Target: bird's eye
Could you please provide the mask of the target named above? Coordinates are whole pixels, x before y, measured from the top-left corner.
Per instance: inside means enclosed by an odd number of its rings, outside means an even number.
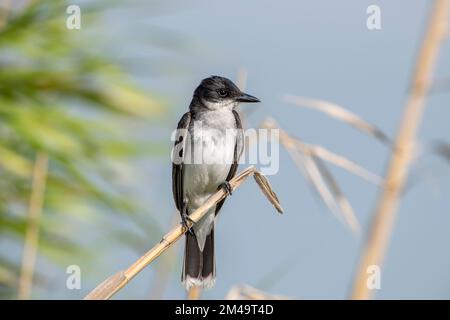
[[[221,97],[226,97],[228,94],[227,90],[223,89],[219,89],[218,92]]]

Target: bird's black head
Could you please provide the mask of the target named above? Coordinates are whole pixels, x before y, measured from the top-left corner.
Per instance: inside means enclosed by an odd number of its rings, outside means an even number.
[[[203,80],[194,92],[194,100],[196,100],[209,109],[216,109],[228,107],[228,108],[232,108],[236,106],[241,102],[260,102],[260,99],[242,92],[240,90],[232,81],[226,78],[217,76],[213,76]]]

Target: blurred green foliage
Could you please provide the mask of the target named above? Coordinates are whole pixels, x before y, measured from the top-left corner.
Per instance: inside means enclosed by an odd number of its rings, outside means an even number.
[[[106,52],[99,54],[94,41],[80,36],[80,31],[66,29],[66,12],[67,2],[59,0],[48,1],[32,1],[22,8],[1,12],[3,17],[9,16],[0,31],[0,240],[7,244],[0,248],[0,295],[14,298],[20,270],[20,254],[12,255],[5,251],[5,246],[21,249],[26,228],[26,215],[30,194],[32,170],[37,151],[48,153],[50,159],[42,221],[40,227],[39,255],[45,255],[50,261],[57,262],[67,256],[86,253],[66,234],[68,226],[61,223],[68,216],[81,216],[86,213],[104,214],[108,213],[129,214],[137,210],[136,201],[129,197],[124,198],[112,183],[116,168],[121,166],[108,165],[138,156],[152,148],[139,142],[124,124],[160,115],[165,111],[157,98],[140,91]],[[101,15],[101,6],[91,7],[87,3],[83,5],[82,30],[95,23]],[[41,277],[38,269],[37,280]]]

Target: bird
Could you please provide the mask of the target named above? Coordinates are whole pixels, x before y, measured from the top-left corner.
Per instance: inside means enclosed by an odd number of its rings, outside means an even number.
[[[241,103],[254,103],[261,102],[258,98],[243,92],[230,80],[224,77],[212,76],[202,80],[195,90],[188,110],[178,122],[172,154],[172,188],[175,205],[181,216],[181,223],[187,227],[190,214],[202,205],[209,197],[222,187],[230,196],[232,191],[229,181],[235,176],[238,166],[238,161],[243,151],[243,144],[244,134],[241,120],[236,107]],[[216,217],[224,203],[225,198],[213,207],[196,223],[185,233],[185,246],[181,281],[188,292],[193,287],[210,288],[214,285],[216,276],[214,237],[214,232]]]

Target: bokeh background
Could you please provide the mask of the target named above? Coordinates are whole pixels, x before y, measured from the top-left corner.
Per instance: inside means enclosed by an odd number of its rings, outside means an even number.
[[[178,222],[171,191],[170,135],[190,101],[193,90],[200,80],[213,74],[235,79],[246,72],[246,91],[264,101],[258,106],[242,106],[247,127],[256,127],[269,116],[277,121],[281,128],[307,142],[321,145],[358,163],[376,174],[383,175],[390,149],[369,136],[320,113],[286,104],[282,96],[290,94],[331,101],[361,116],[393,137],[400,119],[416,57],[432,2],[427,0],[403,1],[295,1],[238,0],[220,1],[19,1],[1,1],[0,40],[0,296],[12,300],[18,296],[23,254],[34,171],[41,158],[48,157],[48,168],[39,228],[33,285],[27,299],[80,299],[105,278],[131,264],[161,238],[162,234]],[[336,167],[329,168],[352,205],[363,230],[358,236],[332,215],[306,181],[285,150],[280,148],[279,172],[269,178],[285,209],[283,217],[276,214],[252,181],[245,184],[224,204],[216,232],[217,280],[214,288],[202,293],[202,298],[223,299],[233,286],[245,284],[271,294],[304,299],[347,299],[380,188]],[[450,298],[450,209],[450,164],[429,150],[436,141],[449,141],[450,41],[444,42],[434,80],[441,84],[430,94],[419,136],[422,151],[411,170],[410,186],[404,195],[375,298],[385,299]],[[115,297],[123,299],[174,299],[187,297],[181,284],[182,240],[135,278]],[[366,28],[366,8],[373,3],[381,7],[382,30],[371,31]],[[81,7],[82,27],[79,31],[66,29],[67,5],[76,3]],[[77,264],[83,273],[81,290],[66,289],[66,267]]]

